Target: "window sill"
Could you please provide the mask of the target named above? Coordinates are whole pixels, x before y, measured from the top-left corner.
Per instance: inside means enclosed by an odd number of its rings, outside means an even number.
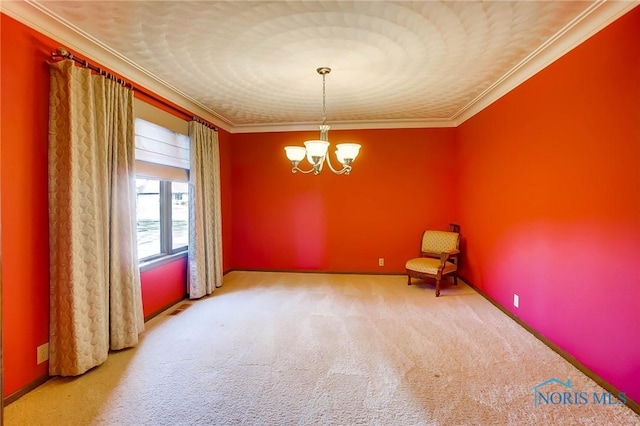
[[[141,273],[154,269],[161,266],[175,261],[182,258],[186,258],[188,255],[188,251],[186,250],[181,252],[142,262],[139,263],[139,269]]]

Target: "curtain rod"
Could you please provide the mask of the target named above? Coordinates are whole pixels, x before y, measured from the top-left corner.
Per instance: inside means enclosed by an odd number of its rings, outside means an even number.
[[[81,65],[122,85],[147,96],[178,112],[191,117],[192,120],[204,125],[209,128],[218,132],[218,128],[204,119],[197,117],[185,110],[181,109],[162,99],[156,95],[146,90],[136,86],[124,79],[118,77],[114,74],[110,73],[102,68],[91,63],[72,54],[64,48],[58,47],[56,52],[51,52],[51,57],[54,61],[59,58],[70,59]]]
[[[218,128],[210,123],[195,116],[192,116],[192,120],[197,122],[215,131],[218,131]]]

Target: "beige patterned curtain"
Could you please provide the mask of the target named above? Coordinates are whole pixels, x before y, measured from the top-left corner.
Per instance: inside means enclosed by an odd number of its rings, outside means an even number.
[[[192,299],[199,298],[212,293],[215,288],[222,286],[222,241],[219,148],[217,132],[193,120],[189,125],[189,135],[191,140],[190,153],[190,173],[189,198],[193,200],[190,210],[189,233],[189,294]]]
[[[110,349],[120,349],[137,344],[139,333],[144,329],[140,281],[137,258],[135,215],[133,93],[114,81],[101,76],[91,74],[90,70],[78,67],[70,60],[50,64],[49,147],[49,208],[51,317],[50,332],[50,374],[67,376],[81,374],[105,361]]]

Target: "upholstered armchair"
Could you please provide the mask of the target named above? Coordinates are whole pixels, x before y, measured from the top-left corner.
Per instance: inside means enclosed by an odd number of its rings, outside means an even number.
[[[420,257],[412,259],[406,262],[406,272],[408,276],[408,285],[412,284],[412,278],[421,279],[435,279],[436,284],[435,295],[437,298],[440,294],[440,283],[443,278],[449,275],[453,277],[454,283],[457,286],[457,257],[459,253],[459,248],[460,234],[457,232],[451,232],[428,230],[423,233],[420,253]]]

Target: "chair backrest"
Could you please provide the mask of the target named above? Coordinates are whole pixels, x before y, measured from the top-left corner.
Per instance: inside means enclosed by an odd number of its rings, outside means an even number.
[[[451,232],[427,230],[423,234],[421,250],[424,252],[445,252],[458,249],[460,234],[455,232]]]

